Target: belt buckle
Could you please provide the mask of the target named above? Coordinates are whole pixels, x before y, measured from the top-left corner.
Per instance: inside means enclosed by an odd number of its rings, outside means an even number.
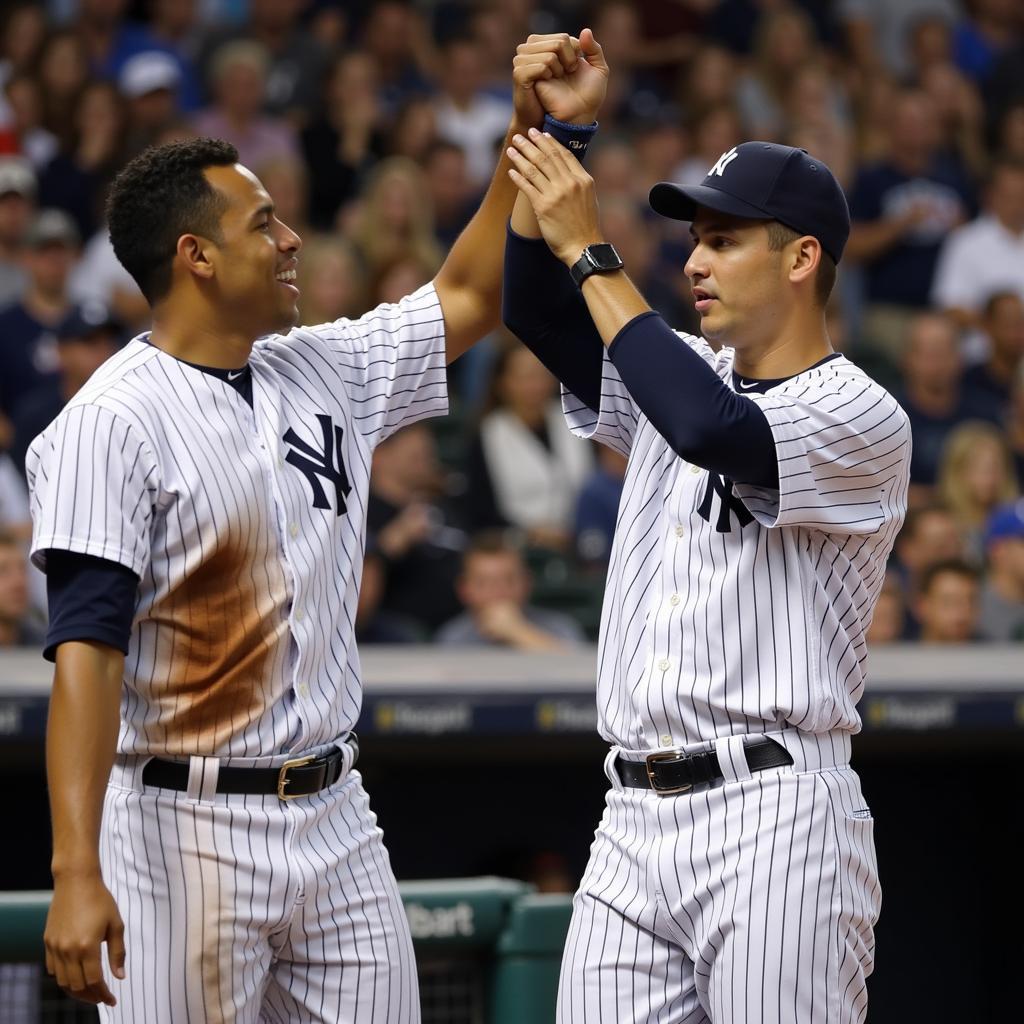
[[[285,790],[289,783],[287,773],[289,769],[305,765],[313,762],[316,758],[313,754],[305,757],[289,760],[282,765],[279,772],[277,787],[277,794],[280,800],[285,801],[295,799],[303,794],[287,794]]]
[[[693,789],[693,783],[689,783],[678,786],[670,787],[659,786],[655,774],[654,765],[659,763],[688,760],[689,756],[682,749],[662,752],[657,752],[647,755],[645,759],[647,776],[653,791],[661,795],[676,795],[688,792]]]

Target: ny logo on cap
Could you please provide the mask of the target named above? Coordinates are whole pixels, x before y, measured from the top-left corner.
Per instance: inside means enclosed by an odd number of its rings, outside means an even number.
[[[707,177],[714,175],[722,176],[725,169],[738,155],[736,147],[734,147],[722,154],[717,161],[708,172]]]

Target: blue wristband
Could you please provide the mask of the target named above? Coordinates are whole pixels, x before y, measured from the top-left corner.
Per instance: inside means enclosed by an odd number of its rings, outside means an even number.
[[[578,158],[582,162],[588,147],[598,127],[597,121],[587,125],[579,125],[563,122],[553,118],[549,113],[544,116],[543,129]]]

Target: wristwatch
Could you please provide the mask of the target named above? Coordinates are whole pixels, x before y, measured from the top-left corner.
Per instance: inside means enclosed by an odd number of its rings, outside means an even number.
[[[620,269],[625,265],[612,244],[608,243],[599,243],[587,246],[583,251],[579,259],[570,269],[571,276],[578,287],[582,286],[583,281],[593,273],[605,273]]]

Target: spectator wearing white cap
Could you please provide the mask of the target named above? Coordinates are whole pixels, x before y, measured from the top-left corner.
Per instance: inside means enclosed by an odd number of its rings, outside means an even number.
[[[128,106],[128,156],[134,155],[151,145],[177,120],[181,112],[179,98],[182,76],[178,61],[172,55],[156,50],[150,50],[135,55],[124,64],[118,79],[118,87]]]
[[[989,568],[980,597],[981,612],[979,630],[986,639],[997,641],[1024,641],[1024,499],[1019,499],[1013,503],[1002,506],[993,513],[988,522],[985,534],[985,545]]]
[[[28,276],[21,264],[21,257],[28,229],[34,212],[36,192],[36,178],[29,162],[21,157],[0,157],[0,309],[13,303],[21,296],[28,284]]]

